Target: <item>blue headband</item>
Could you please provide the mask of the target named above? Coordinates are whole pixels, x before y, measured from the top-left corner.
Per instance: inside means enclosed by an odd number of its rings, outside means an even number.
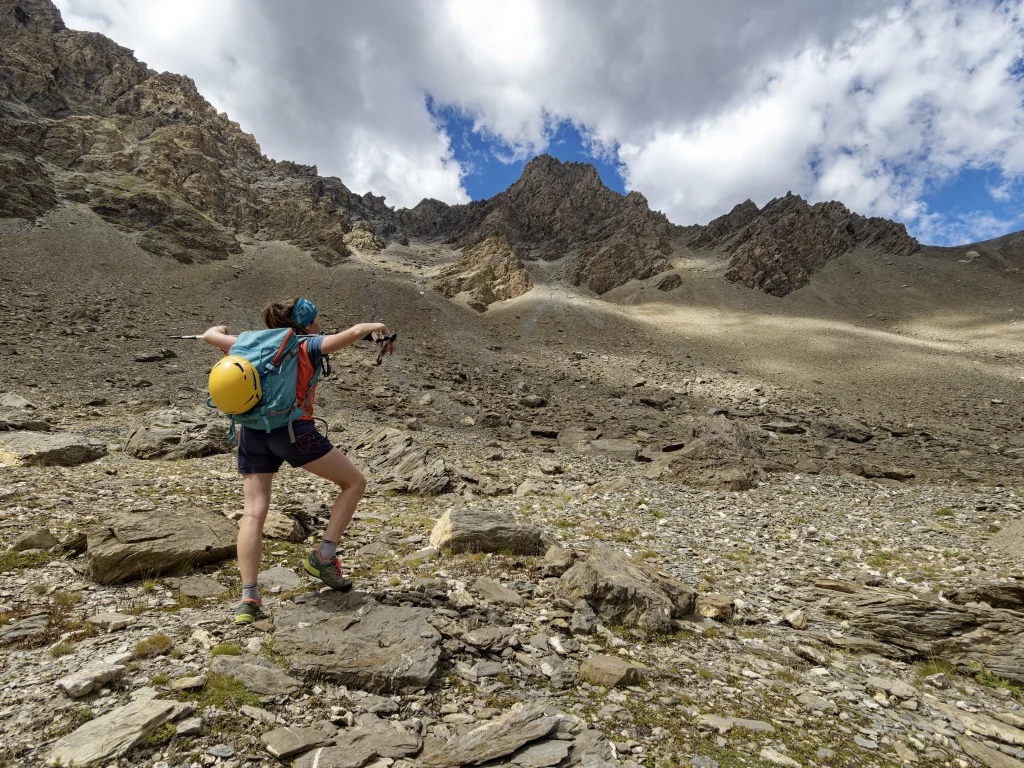
[[[312,323],[318,315],[318,310],[311,302],[304,298],[299,298],[290,314],[291,320],[299,326],[304,328]]]

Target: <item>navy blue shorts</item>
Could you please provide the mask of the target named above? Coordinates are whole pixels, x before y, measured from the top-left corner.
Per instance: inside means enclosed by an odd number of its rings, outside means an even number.
[[[285,461],[293,467],[299,467],[322,457],[329,453],[334,447],[329,440],[318,432],[314,422],[308,419],[293,421],[295,443],[291,442],[288,427],[284,426],[268,432],[260,430],[241,427],[238,446],[238,470],[240,474],[276,473]]]

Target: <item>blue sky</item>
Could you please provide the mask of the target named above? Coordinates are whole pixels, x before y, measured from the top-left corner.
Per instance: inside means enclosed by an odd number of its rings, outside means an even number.
[[[439,106],[428,99],[428,108],[450,139],[453,156],[464,170],[463,185],[472,200],[486,199],[505,190],[520,177],[525,164],[538,153],[516,156],[515,150],[495,136],[474,129],[475,120],[471,115],[457,108]],[[613,162],[605,155],[594,155],[581,133],[571,122],[563,121],[551,130],[549,142],[543,151],[563,161],[586,162],[595,166],[605,186],[623,194],[627,192],[621,166]]]
[[[947,231],[942,243],[950,245],[973,242],[972,236],[995,237],[1024,228],[1024,182],[1006,178],[996,169],[965,169],[947,179],[931,182],[920,198],[932,214],[943,217]],[[536,153],[518,153],[498,137],[478,128],[474,116],[458,108],[439,105],[428,99],[428,108],[444,132],[450,137],[452,154],[464,171],[463,186],[472,200],[486,199],[505,190],[519,178],[525,165]],[[548,142],[543,151],[563,161],[586,162],[594,165],[606,186],[622,194],[628,191],[623,173],[625,168],[606,152],[595,152],[583,134],[570,121],[563,121],[550,128]],[[932,233],[911,221],[907,229],[925,242],[933,241]],[[737,199],[720,210],[724,214],[742,200]],[[674,221],[681,225],[706,222]],[[780,196],[790,189],[779,189]],[[816,161],[811,161],[812,170],[816,167]],[[988,216],[987,223],[978,220]],[[759,199],[760,206],[768,201]]]

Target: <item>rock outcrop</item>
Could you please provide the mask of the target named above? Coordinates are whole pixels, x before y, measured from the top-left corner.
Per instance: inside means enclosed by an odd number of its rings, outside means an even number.
[[[543,154],[527,163],[520,178],[505,191],[488,199],[451,207],[437,200],[425,200],[412,209],[400,211],[405,229],[411,235],[439,238],[463,248],[473,246],[496,236],[504,237],[525,259],[557,260],[570,256],[565,272],[567,280],[601,294],[632,279],[646,279],[669,267],[668,257],[672,252],[671,240],[685,230],[670,223],[663,214],[651,211],[644,196],[635,190],[624,196],[604,186],[596,169],[591,164],[564,162]]]
[[[203,99],[190,78],[151,70],[126,49],[100,34],[68,30],[50,0],[1,0],[0,5],[0,155],[0,216],[35,218],[65,199],[87,205],[105,220],[137,235],[140,248],[184,263],[226,258],[242,250],[236,234],[287,240],[311,251],[316,259],[329,265],[347,256],[346,237],[360,220],[375,244],[399,233],[400,222],[381,197],[354,194],[335,178],[319,177],[315,167],[268,160],[253,137]]]
[[[107,454],[107,444],[100,440],[70,433],[42,433],[38,431],[14,431],[0,433],[0,462],[9,464],[29,466],[74,466],[96,460]]]
[[[598,545],[586,560],[576,564],[563,575],[557,587],[557,596],[571,603],[583,599],[605,622],[639,627],[649,631],[670,633],[673,629],[673,620],[694,612],[696,605],[696,594],[692,589],[657,571],[641,561],[636,560],[606,545]]]
[[[432,280],[432,287],[444,296],[451,298],[463,292],[468,293],[469,305],[483,312],[493,302],[515,298],[529,291],[533,286],[527,269],[520,257],[504,235],[496,235],[466,249],[459,258]]]
[[[761,472],[759,462],[765,458],[763,442],[755,432],[740,421],[728,419],[724,414],[702,420],[692,428],[692,437],[682,449],[659,457],[650,471],[651,476],[667,481],[724,491],[742,491],[755,487]]]
[[[872,249],[898,256],[907,256],[919,249],[919,243],[907,233],[905,226],[882,218],[868,218],[852,213],[841,203],[834,201],[811,205],[798,196],[788,193],[785,197],[775,199],[760,209],[749,199],[701,229],[686,244],[693,249],[718,249],[731,257],[727,276],[730,280],[780,297],[806,285],[811,276],[829,261],[858,248]]]
[[[139,459],[186,459],[226,453],[232,449],[227,440],[227,428],[224,421],[211,422],[187,416],[174,411],[163,411],[146,416],[133,427],[125,446],[125,452]]]

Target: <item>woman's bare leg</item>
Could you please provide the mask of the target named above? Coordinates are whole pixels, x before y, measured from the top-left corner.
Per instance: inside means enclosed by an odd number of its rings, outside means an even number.
[[[244,512],[239,528],[237,547],[237,556],[242,584],[256,584],[258,576],[262,552],[262,535],[263,527],[269,511],[274,473],[243,474]]]
[[[333,505],[324,538],[325,540],[337,543],[351,521],[357,505],[365,490],[366,484],[365,478],[356,466],[337,448],[320,458],[302,466],[303,469],[333,482],[342,489]]]

